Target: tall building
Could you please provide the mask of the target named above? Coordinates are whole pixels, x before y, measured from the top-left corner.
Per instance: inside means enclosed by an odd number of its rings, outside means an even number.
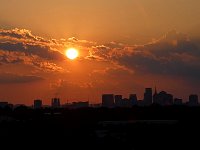
[[[51,103],[53,108],[59,108],[60,106],[60,99],[58,98],[54,98],[52,99],[52,103]]]
[[[189,105],[192,106],[197,106],[198,104],[198,95],[192,94],[194,95],[190,95],[189,98]]]
[[[0,102],[0,108],[4,108],[8,106],[8,102]]]
[[[122,95],[115,95],[115,106],[120,107],[122,106]]]
[[[174,100],[174,105],[182,105],[183,104],[182,99],[176,98]]]
[[[85,108],[89,107],[89,102],[87,101],[85,102],[73,102],[71,106],[73,106],[71,107],[77,109],[80,108]]]
[[[153,96],[153,103],[156,104],[157,102],[158,97],[157,88],[155,86],[155,90]]]
[[[144,104],[147,105],[151,105],[152,103],[152,88],[147,88],[145,89],[144,98]]]
[[[173,95],[166,93],[168,92],[162,91],[160,93],[156,94],[154,94],[153,99],[154,97],[153,101],[156,105],[157,104],[164,106],[169,105],[173,105]]]
[[[122,101],[122,107],[131,107],[132,106],[131,103],[130,99],[126,98],[125,97]]]
[[[39,100],[34,100],[34,109],[38,109],[42,108],[42,100],[37,99]]]
[[[137,105],[137,95],[135,94],[130,94],[129,97],[130,102],[132,106]]]
[[[102,106],[105,107],[113,107],[114,105],[114,95],[112,94],[103,94],[102,97]]]

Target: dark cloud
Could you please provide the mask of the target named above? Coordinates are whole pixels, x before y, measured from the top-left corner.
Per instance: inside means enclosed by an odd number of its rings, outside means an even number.
[[[1,65],[4,64],[20,64],[33,65],[38,69],[45,71],[58,71],[62,70],[61,66],[58,66],[59,62],[66,60],[66,58],[59,50],[55,48],[59,45],[55,39],[51,40],[46,40],[41,37],[33,35],[29,30],[22,29],[18,29],[8,30],[0,29],[0,61]]]
[[[38,76],[28,75],[23,75],[8,73],[1,73],[0,76],[0,84],[12,84],[21,83],[25,83],[36,82],[44,80],[44,78]]]
[[[0,50],[0,65],[6,64],[17,65],[27,65],[32,68],[34,68],[38,71],[43,72],[62,72],[63,70],[63,68],[56,64],[56,63],[45,60],[37,56],[31,55],[26,55],[26,54],[22,52],[4,51]],[[34,71],[33,69],[32,71]]]
[[[94,48],[93,55],[98,56],[102,58],[111,62],[114,62],[120,65],[128,68],[141,75],[144,74],[152,74],[170,76],[182,77],[187,79],[191,81],[200,81],[199,77],[200,75],[200,50],[196,43],[190,40],[186,35],[179,33],[175,31],[171,31],[161,38],[150,43],[144,45],[130,46],[123,46],[123,44],[116,44],[118,43],[111,44],[111,47],[107,46],[98,46]]]
[[[145,46],[141,48],[138,48],[139,53],[132,55],[132,58],[127,58],[127,60],[131,60],[133,61],[129,64],[138,65],[137,69],[152,73],[170,75],[175,75],[185,77],[192,79],[193,78],[198,79],[198,78],[200,74],[200,62],[199,64],[200,56],[200,50],[196,45],[196,44],[189,40],[185,35],[175,32],[169,32],[165,37],[158,41],[154,43]]]
[[[17,43],[5,42],[1,42],[0,45],[0,49],[4,51],[17,52],[22,52],[26,54],[27,55],[36,55],[40,57],[45,59],[52,60],[57,61],[55,60],[61,61],[65,59],[65,58],[60,52],[51,50],[50,47],[41,45],[33,45],[26,43]]]
[[[11,30],[6,30],[0,29],[0,49],[6,51],[11,51],[22,52],[26,54],[27,55],[36,55],[42,58],[52,60],[56,60],[60,61],[65,59],[65,57],[59,51],[52,48],[52,46],[57,46],[57,41],[54,39],[50,40],[46,40],[43,38],[32,34],[31,31],[24,29],[16,29],[18,28]]]
[[[11,54],[12,53],[1,51],[0,49],[0,63],[3,64],[11,64],[9,63],[13,64],[20,63],[24,63],[24,60],[19,57],[16,57]]]

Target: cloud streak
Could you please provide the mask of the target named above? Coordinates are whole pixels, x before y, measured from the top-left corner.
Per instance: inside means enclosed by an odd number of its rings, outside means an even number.
[[[44,80],[44,78],[38,76],[28,75],[23,75],[8,73],[4,73],[0,74],[0,84],[12,84],[27,83],[36,82]]]

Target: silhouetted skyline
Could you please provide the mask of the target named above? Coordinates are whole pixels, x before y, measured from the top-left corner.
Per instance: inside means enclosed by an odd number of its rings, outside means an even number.
[[[190,106],[199,106],[198,94],[192,94],[188,96],[188,100],[185,102],[180,98],[178,98],[175,96],[164,91],[160,91],[160,92],[155,88],[153,94],[153,89],[151,88],[145,88],[143,100],[142,98],[141,100],[137,98],[137,94],[131,94],[130,93],[129,98],[125,98],[121,95],[117,94],[118,95],[110,94],[102,94],[102,98],[101,103],[98,103],[94,104],[89,101],[81,101],[69,102],[65,100],[62,101],[60,98],[52,98],[51,101],[51,105],[44,104],[42,100],[41,99],[37,99],[33,101],[33,105],[31,106],[35,109],[38,109],[47,107],[58,108],[77,108],[98,107],[109,107],[107,108],[122,107],[129,108],[135,106],[148,106],[155,105],[166,106],[170,106],[174,105],[179,106],[183,105]],[[14,105],[7,103],[9,102],[4,101],[0,101],[0,107],[4,107],[8,106],[13,107]],[[22,105],[26,105],[24,104],[18,104],[18,106]]]
[[[13,144],[16,150],[18,145],[23,146],[27,144],[26,148],[39,149],[41,143],[45,145],[45,149],[54,148],[59,150],[64,149],[120,150],[159,149],[173,149],[177,150],[189,143],[191,150],[195,144],[199,147],[197,139],[200,134],[200,106],[199,102],[200,90],[200,0],[64,0],[0,0],[0,142],[0,149],[4,147],[4,141],[8,141],[6,148]],[[173,144],[178,145],[176,149]],[[189,140],[193,140],[190,145]]]
[[[5,102],[0,104],[0,112],[0,119],[1,141],[3,140],[7,142],[18,142],[32,145],[34,140],[38,140],[37,144],[43,144],[47,141],[48,144],[45,143],[45,148],[55,146],[57,147],[62,146],[72,147],[76,149],[80,148],[89,149],[116,149],[122,150],[152,148],[150,149],[160,148],[160,143],[170,148],[176,146],[179,148],[186,145],[179,144],[185,141],[191,148],[195,148],[199,147],[198,142],[194,143],[194,139],[198,140],[200,121],[199,119],[200,107],[187,107],[190,106],[196,106],[197,97],[191,94],[190,99],[192,105],[167,105],[169,106],[151,105],[143,107],[136,106],[132,107],[127,107],[128,98],[124,98],[125,102],[121,103],[126,107],[111,107],[110,102],[108,107],[88,107],[88,103],[84,102],[77,102],[63,106],[58,107],[59,102],[57,98],[52,99],[53,105],[56,103],[56,107],[37,107],[41,105],[41,100],[34,100],[36,109],[22,105],[14,106]],[[162,91],[158,97],[163,102],[168,103],[168,99],[165,98],[169,96],[166,92]],[[107,102],[110,98],[113,103],[113,94],[103,96]],[[114,97],[121,101],[120,95]],[[154,143],[151,145],[145,144],[149,142]],[[170,143],[168,141],[170,136]],[[136,96],[130,97],[131,99]],[[50,145],[49,142],[53,142]]]
[[[200,33],[199,29],[200,19],[199,1],[197,0],[178,2],[181,0],[168,1],[150,0],[130,0],[126,1],[106,0],[78,0],[74,1],[70,0],[59,2],[52,0],[45,0],[41,2],[40,0],[28,1],[23,0],[10,2],[5,0],[0,0],[0,90],[0,100],[6,100],[13,104],[22,103],[28,105],[32,104],[33,99],[42,99],[44,104],[51,104],[50,98],[57,97],[63,100],[73,101],[78,100],[93,100],[92,104],[101,102],[101,95],[104,93],[120,94],[128,98],[132,92],[137,93],[138,100],[143,99],[145,87],[156,86],[180,98],[184,101],[188,100],[188,95],[195,93],[200,93]],[[68,54],[70,49],[75,50]]]

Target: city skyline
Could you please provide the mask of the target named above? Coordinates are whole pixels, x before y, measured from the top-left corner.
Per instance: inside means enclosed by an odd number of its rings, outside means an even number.
[[[198,149],[199,145],[200,125],[200,29],[200,0],[0,0],[0,135],[1,147],[8,148],[13,145],[16,149],[24,147],[38,149],[43,147],[47,149],[65,149],[107,150],[174,149],[185,149],[188,145],[189,149]]]
[[[43,99],[45,103],[50,103],[49,100],[53,97],[58,97],[69,101],[82,100],[89,100],[93,103],[97,103],[101,101],[101,93],[107,93],[120,94],[128,98],[130,93],[137,93],[138,99],[143,99],[144,88],[156,86],[159,90],[165,90],[186,102],[189,94],[200,94],[200,34],[199,30],[200,20],[200,2],[197,0],[187,1],[189,0],[127,0],[123,1],[119,0],[98,0],[94,1],[90,0],[60,0],[56,1],[50,0],[29,0],[13,0],[9,1],[5,0],[0,0],[0,100],[6,100],[12,103],[23,103],[27,105],[32,104],[32,100],[38,98]]]
[[[81,100],[69,101],[65,99],[61,99],[58,97],[51,98],[51,102],[50,100],[49,103],[44,103],[45,100],[39,99],[34,99],[33,102],[30,107],[36,108],[37,109],[45,107],[60,108],[75,108],[96,107],[106,107],[110,108],[117,107],[127,107],[140,106],[144,107],[154,105],[166,106],[170,106],[174,105],[179,106],[183,105],[190,106],[199,106],[199,103],[198,94],[192,94],[188,95],[188,99],[185,101],[179,97],[177,97],[165,91],[158,91],[156,87],[155,86],[154,92],[152,88],[145,88],[144,94],[142,99],[139,99],[136,93],[129,94],[129,97],[124,97],[123,95],[117,94],[102,94],[101,97],[101,102],[95,103],[91,103],[93,102],[88,99],[89,100]],[[9,103],[9,102],[5,100],[6,101],[0,101],[0,107],[7,107],[5,106],[10,105],[9,107],[12,105],[16,107],[17,106],[28,106],[28,105],[20,103],[16,104]]]

